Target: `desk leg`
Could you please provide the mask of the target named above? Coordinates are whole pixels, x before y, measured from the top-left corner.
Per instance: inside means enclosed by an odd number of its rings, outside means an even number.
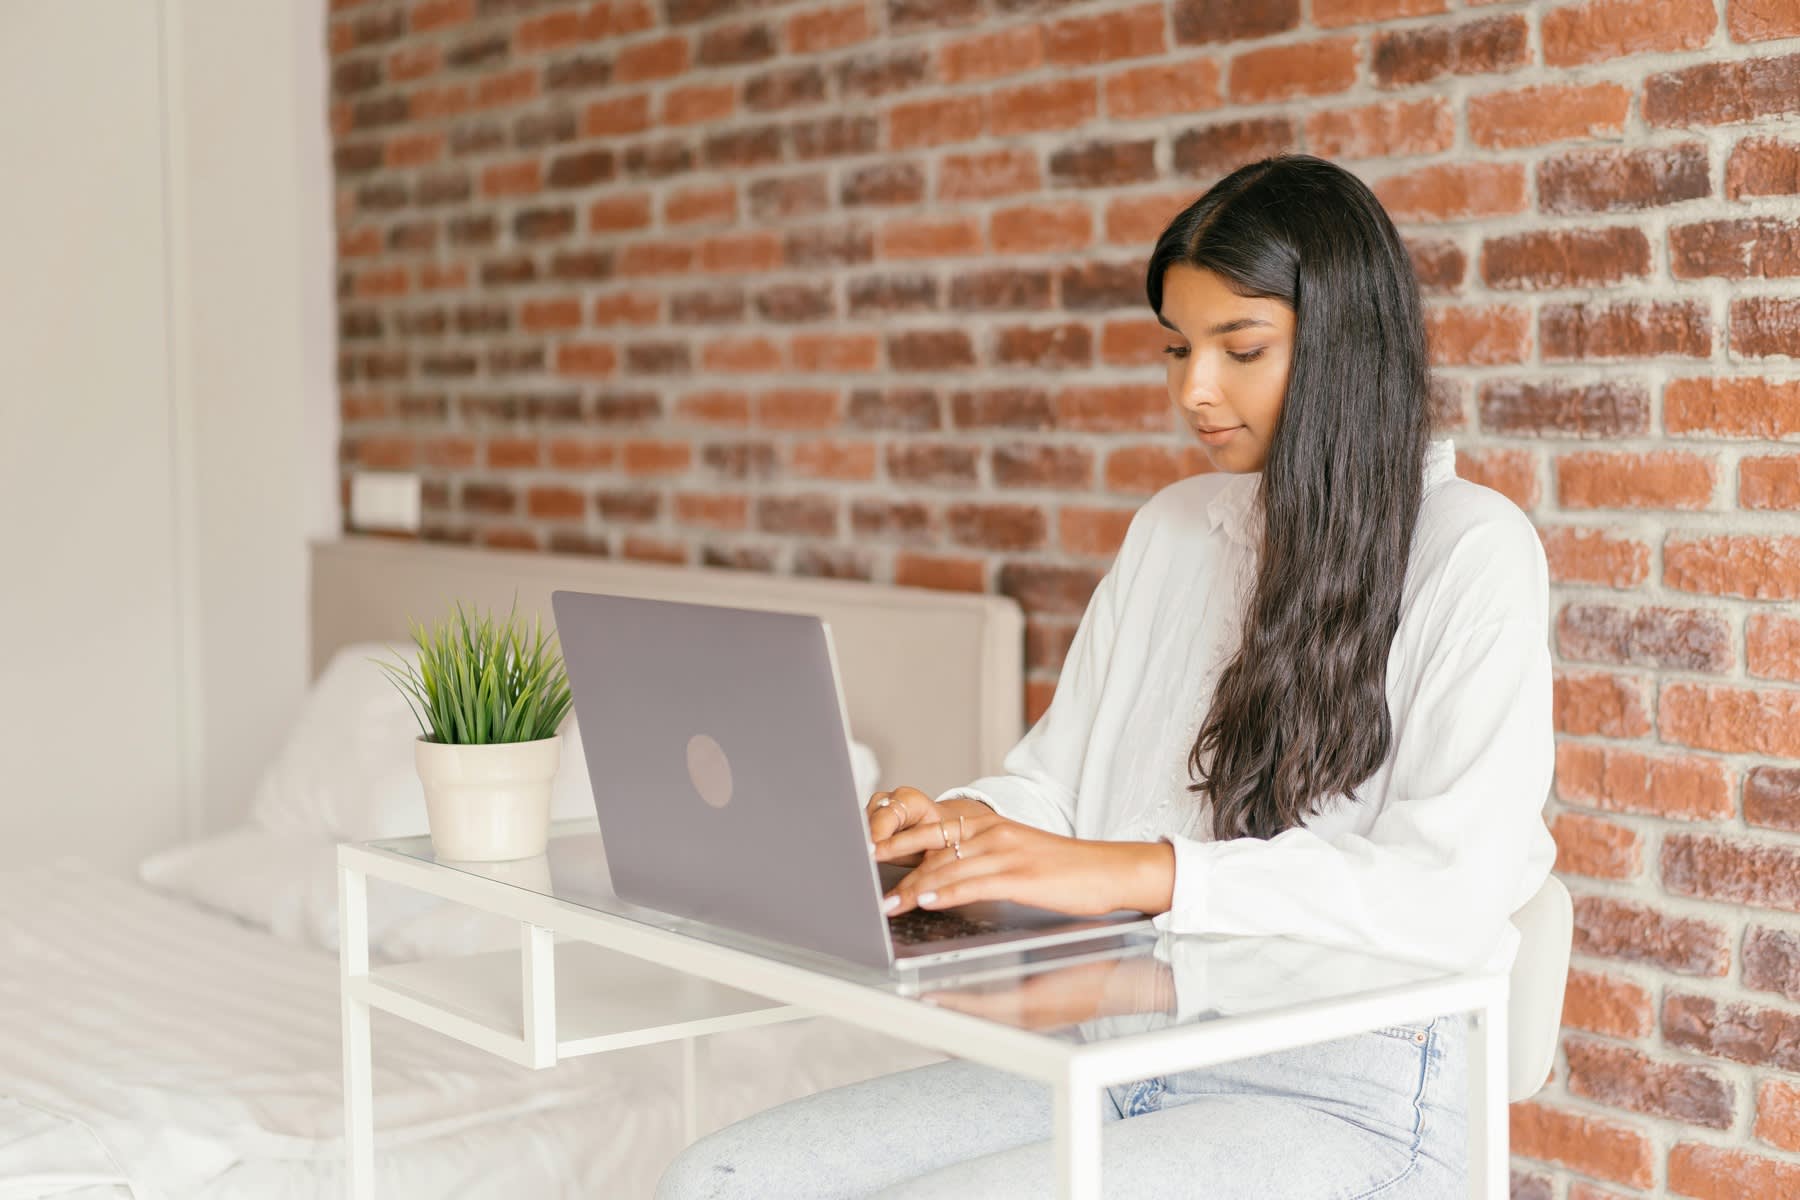
[[[698,1133],[697,1104],[698,1098],[697,1059],[697,1037],[690,1036],[682,1039],[682,1070],[684,1146],[692,1145],[697,1139]]]
[[[1066,1076],[1056,1087],[1055,1108],[1055,1135],[1058,1146],[1058,1195],[1061,1200],[1100,1200],[1101,1139],[1100,1102],[1103,1090],[1078,1076]]]
[[[1505,1200],[1510,1190],[1507,1024],[1507,993],[1504,981],[1495,990],[1487,1005],[1471,1013],[1469,1047],[1469,1193],[1473,1200]]]
[[[340,867],[338,874],[339,896],[340,990],[343,1053],[344,1106],[346,1130],[346,1194],[353,1200],[373,1200],[372,1051],[370,1037],[370,1010],[367,1002],[350,996],[351,980],[368,976],[367,877],[362,872]]]

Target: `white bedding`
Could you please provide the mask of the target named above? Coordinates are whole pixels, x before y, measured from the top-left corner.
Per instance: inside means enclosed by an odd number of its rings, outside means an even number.
[[[0,1200],[53,1195],[69,1200],[256,1197],[260,1200],[342,1194],[342,1102],[336,959],[72,862],[0,875]],[[379,1012],[373,1018],[377,1184],[381,1196],[645,1196],[681,1143],[679,1044],[643,1047],[570,1061],[548,1071],[531,1072]],[[943,1057],[832,1021],[816,1019],[710,1036],[700,1042],[700,1126],[704,1132],[788,1098]]]

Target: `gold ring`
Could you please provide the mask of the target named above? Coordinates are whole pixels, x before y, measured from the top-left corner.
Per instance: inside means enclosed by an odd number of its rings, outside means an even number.
[[[948,832],[948,827],[946,823],[940,822],[940,831],[943,841],[943,848],[948,848],[951,843]]]
[[[961,860],[963,856],[961,850],[961,845],[960,840],[953,844],[954,855],[957,860]]]
[[[896,801],[892,805],[901,815],[901,824],[897,829],[906,827],[910,822],[910,815],[907,811],[903,803]]]

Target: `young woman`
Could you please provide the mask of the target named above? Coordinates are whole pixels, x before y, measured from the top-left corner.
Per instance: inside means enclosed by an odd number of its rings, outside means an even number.
[[[1288,936],[1461,968],[1509,966],[1518,936],[1507,919],[1547,877],[1555,850],[1540,816],[1553,768],[1547,563],[1531,522],[1500,494],[1456,477],[1451,443],[1429,439],[1426,342],[1413,269],[1397,231],[1368,188],[1347,171],[1310,156],[1281,156],[1239,168],[1172,220],[1149,258],[1148,301],[1169,334],[1167,376],[1171,399],[1213,468],[1164,488],[1140,508],[1080,621],[1050,708],[1002,761],[1002,773],[933,797],[907,786],[872,796],[867,811],[877,858],[917,865],[887,900],[892,913],[1002,897],[1078,914],[1140,908],[1165,932]],[[1465,1045],[1460,1016],[1115,1087],[1103,1142],[1105,1193],[1284,1200],[1444,1198],[1466,1188]],[[696,1142],[664,1174],[660,1196],[1043,1196],[1054,1189],[1050,1091],[1040,1084],[953,1060],[821,1092],[746,1119]]]

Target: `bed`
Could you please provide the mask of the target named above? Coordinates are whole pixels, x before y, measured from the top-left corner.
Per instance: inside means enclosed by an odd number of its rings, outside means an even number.
[[[403,651],[408,616],[436,616],[454,596],[483,607],[550,616],[549,593],[556,587],[822,614],[833,628],[855,742],[859,787],[906,782],[932,792],[991,771],[1022,731],[1022,616],[1012,600],[860,583],[348,538],[311,546],[310,659],[315,678],[282,747],[263,774],[244,826],[151,856],[135,880],[121,880],[73,858],[0,875],[0,1188],[0,1200],[52,1195],[68,1200],[319,1196],[341,1194],[343,1133],[333,857],[336,841],[424,832],[423,804],[409,767],[412,716],[367,658],[383,646]],[[382,1196],[645,1196],[682,1143],[679,1043],[599,1055],[533,1073],[378,1012],[373,1019],[377,1189]],[[941,1057],[822,1017],[704,1037],[698,1046],[701,1133],[788,1098]],[[448,905],[370,890],[373,956],[382,961],[491,949],[517,934]],[[579,819],[592,811],[585,770],[566,746],[553,815]]]

